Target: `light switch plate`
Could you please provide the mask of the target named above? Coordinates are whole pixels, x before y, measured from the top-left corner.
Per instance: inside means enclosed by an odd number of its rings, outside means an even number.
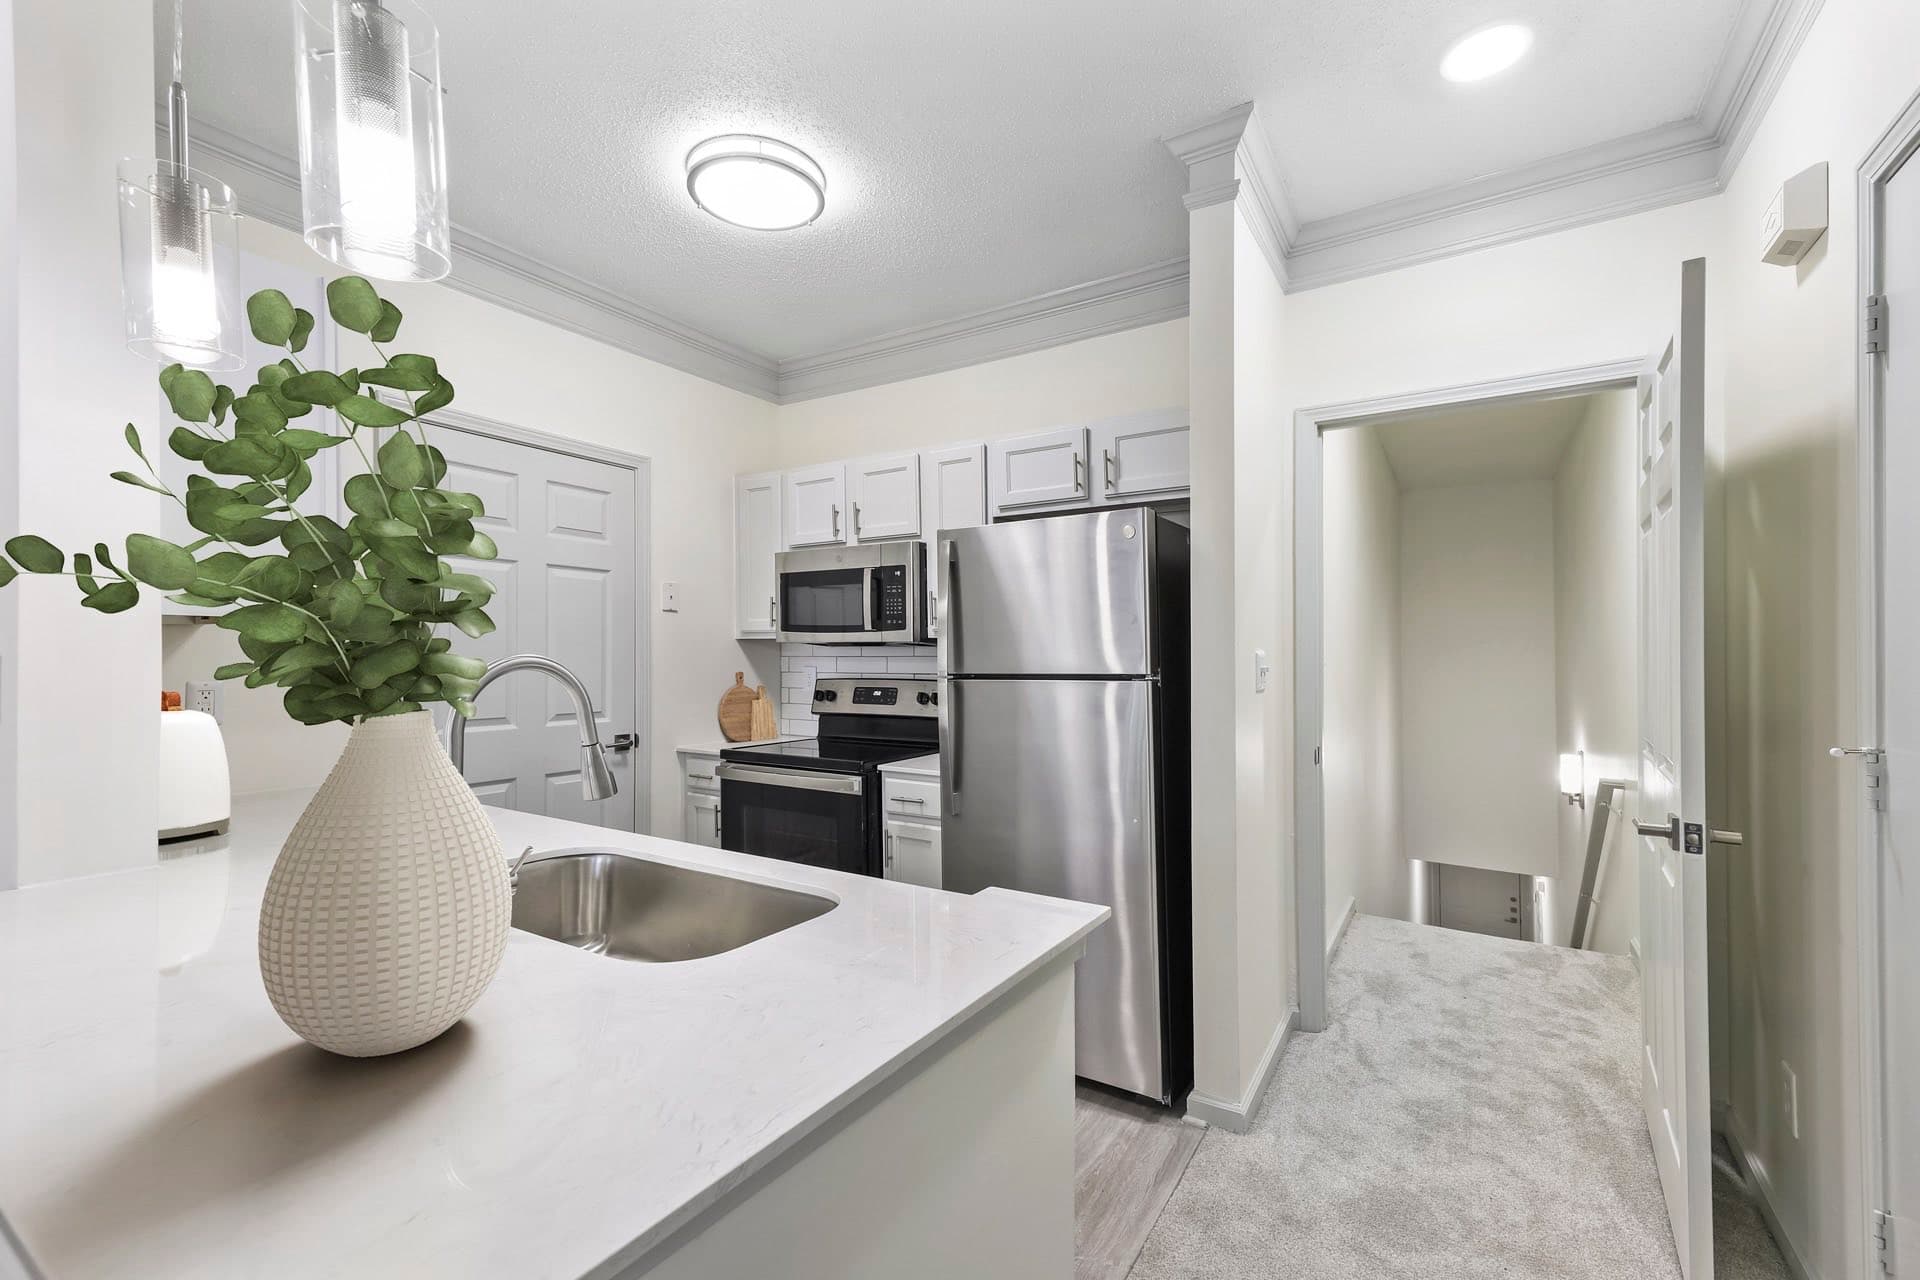
[[[678,612],[678,587],[676,582],[666,581],[661,584],[661,611],[668,613]]]
[[[1255,649],[1253,655],[1254,692],[1261,693],[1267,689],[1270,679],[1272,668],[1267,652],[1263,649]]]
[[[1796,1141],[1800,1138],[1797,1090],[1797,1074],[1789,1063],[1783,1059],[1780,1064],[1781,1084],[1781,1103],[1791,1135]]]

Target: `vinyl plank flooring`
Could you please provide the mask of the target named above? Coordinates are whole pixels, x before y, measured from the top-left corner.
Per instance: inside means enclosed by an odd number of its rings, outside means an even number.
[[[1176,1187],[1205,1130],[1157,1107],[1082,1084],[1076,1094],[1075,1154],[1076,1280],[1125,1280],[1151,1228]]]

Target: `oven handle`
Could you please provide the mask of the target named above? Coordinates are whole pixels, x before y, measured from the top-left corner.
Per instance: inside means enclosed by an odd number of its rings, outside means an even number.
[[[714,770],[719,780],[857,796],[864,794],[864,777],[857,775],[811,772],[802,770],[761,768],[731,763],[722,763]]]

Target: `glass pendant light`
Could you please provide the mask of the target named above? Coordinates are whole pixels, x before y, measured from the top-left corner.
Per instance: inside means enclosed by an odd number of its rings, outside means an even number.
[[[165,159],[129,158],[120,163],[118,189],[125,329],[129,348],[164,364],[178,363],[219,372],[241,368],[243,357],[243,329],[238,272],[238,207],[227,185],[189,168],[186,94],[181,79],[182,12],[176,0],[173,79],[169,95],[169,156]]]
[[[321,256],[355,272],[385,280],[437,280],[449,274],[451,259],[437,30],[428,15],[411,0],[293,0],[297,27],[297,96],[305,240]]]

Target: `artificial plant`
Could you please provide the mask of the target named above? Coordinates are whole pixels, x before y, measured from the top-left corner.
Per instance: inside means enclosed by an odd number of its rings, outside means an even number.
[[[447,460],[428,440],[424,417],[450,404],[455,391],[429,355],[388,353],[403,316],[362,277],[343,277],[326,286],[328,312],[342,329],[367,336],[379,366],[336,373],[300,362],[315,320],[276,289],[257,292],[247,302],[248,323],[259,342],[288,350],[243,395],[177,363],[160,371],[159,384],[179,424],[168,435],[168,448],[197,468],[177,493],[156,470],[133,423],[124,432],[147,475],[114,471],[113,479],[178,501],[200,538],[183,546],[142,532],[128,536],[119,562],[104,543],[70,557],[43,537],[27,534],[7,540],[0,561],[0,588],[22,573],[71,577],[86,607],[112,614],[134,607],[144,584],[187,606],[229,607],[217,624],[237,633],[246,661],[220,667],[215,678],[282,687],[287,714],[307,725],[395,714],[443,701],[465,716],[486,663],[454,653],[442,625],[476,638],[495,629],[484,609],[494,591],[487,579],[459,571],[443,557],[492,560],[497,549],[473,521],[485,513],[477,496],[441,489]],[[345,525],[297,505],[312,485],[311,458],[341,445],[356,449],[365,469],[345,480],[342,497],[352,516]],[[338,431],[293,426],[317,409],[330,410]],[[386,434],[373,452],[362,430]]]

